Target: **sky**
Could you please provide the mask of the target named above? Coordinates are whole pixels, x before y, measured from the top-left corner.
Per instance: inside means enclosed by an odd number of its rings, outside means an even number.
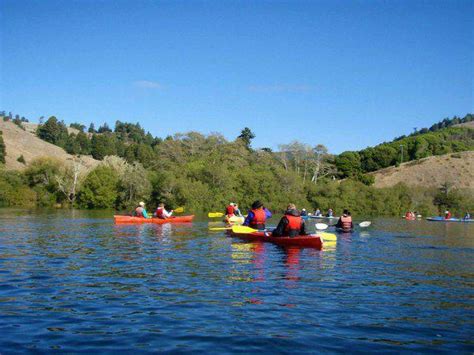
[[[168,1],[116,0],[47,1],[0,0],[0,109],[27,117],[34,122],[41,116],[48,117],[54,115],[68,124],[73,122],[115,125],[115,121],[138,122],[155,136],[164,137],[180,132],[197,131],[206,134],[218,131],[231,141],[247,126],[256,134],[252,147],[277,149],[278,145],[296,140],[312,145],[325,144],[332,153],[362,149],[433,124],[446,117],[459,116],[474,112],[474,1],[363,0],[289,1]]]

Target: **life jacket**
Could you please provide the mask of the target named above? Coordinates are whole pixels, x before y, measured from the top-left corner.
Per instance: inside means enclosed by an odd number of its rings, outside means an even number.
[[[352,217],[350,216],[341,216],[342,229],[345,231],[350,231],[352,228]]]
[[[162,207],[158,207],[156,211],[156,217],[162,219],[166,219],[166,218],[163,213],[164,212],[164,208]]]
[[[285,235],[292,237],[299,235],[301,228],[302,223],[302,219],[301,216],[296,216],[288,214],[285,215],[289,223],[286,225],[285,230]]]
[[[251,211],[254,215],[252,220],[250,221],[249,226],[253,228],[260,229],[265,229],[266,216],[265,211],[266,210],[260,209],[253,209],[255,210],[251,210]]]
[[[452,215],[451,212],[447,212],[449,213],[445,214],[445,219],[451,219]]]
[[[135,211],[135,217],[144,217],[143,214],[144,208],[140,206],[136,208]]]
[[[232,217],[234,215],[235,211],[234,206],[229,205],[229,206],[226,207],[226,214],[228,217]]]

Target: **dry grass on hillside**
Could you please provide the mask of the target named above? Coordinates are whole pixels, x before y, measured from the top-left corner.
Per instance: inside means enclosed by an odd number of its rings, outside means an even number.
[[[434,156],[418,160],[405,163],[398,167],[392,167],[380,170],[370,174],[375,177],[375,187],[381,188],[393,186],[401,182],[411,186],[438,187],[447,182],[453,185],[454,187],[474,189],[474,151],[449,154],[439,156]]]
[[[27,165],[36,158],[43,157],[55,157],[64,162],[72,162],[73,156],[67,153],[61,148],[40,139],[33,133],[36,125],[32,124],[25,124],[26,131],[11,122],[5,122],[0,119],[0,129],[3,133],[3,137],[6,147],[6,169],[22,169],[26,166],[16,160],[23,155]],[[82,156],[81,159],[84,168],[89,169],[97,165],[99,162],[90,156]]]

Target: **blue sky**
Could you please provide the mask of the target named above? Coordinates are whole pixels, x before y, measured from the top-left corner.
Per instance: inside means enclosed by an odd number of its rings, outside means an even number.
[[[374,1],[225,1],[42,1],[0,0],[1,57],[0,76],[1,82],[0,109],[24,115],[34,121],[40,117],[54,115],[68,123],[76,122],[114,125],[116,120],[138,122],[153,134],[161,137],[194,129],[203,133],[218,132],[233,140],[246,125],[256,134],[253,146],[277,148],[278,144],[297,140],[313,145],[324,143],[332,153],[364,148],[432,124],[443,118],[473,112],[474,50],[474,1]]]

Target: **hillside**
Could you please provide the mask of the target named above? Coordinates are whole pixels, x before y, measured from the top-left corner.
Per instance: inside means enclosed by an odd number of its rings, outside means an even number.
[[[0,129],[3,133],[3,137],[6,147],[6,169],[22,169],[26,166],[17,160],[22,154],[27,164],[36,158],[46,156],[51,157],[55,157],[62,161],[71,161],[73,156],[67,153],[61,148],[57,146],[39,139],[33,132],[36,125],[30,124],[26,124],[26,132],[11,122],[6,122],[0,119]],[[81,156],[82,165],[88,170],[98,164],[98,161],[89,156]]]
[[[389,167],[369,174],[375,177],[375,182],[374,186],[378,188],[390,187],[402,182],[409,186],[438,187],[447,182],[458,188],[467,188],[474,189],[474,151],[462,152],[437,156],[433,156],[418,160],[405,163],[397,167]]]

